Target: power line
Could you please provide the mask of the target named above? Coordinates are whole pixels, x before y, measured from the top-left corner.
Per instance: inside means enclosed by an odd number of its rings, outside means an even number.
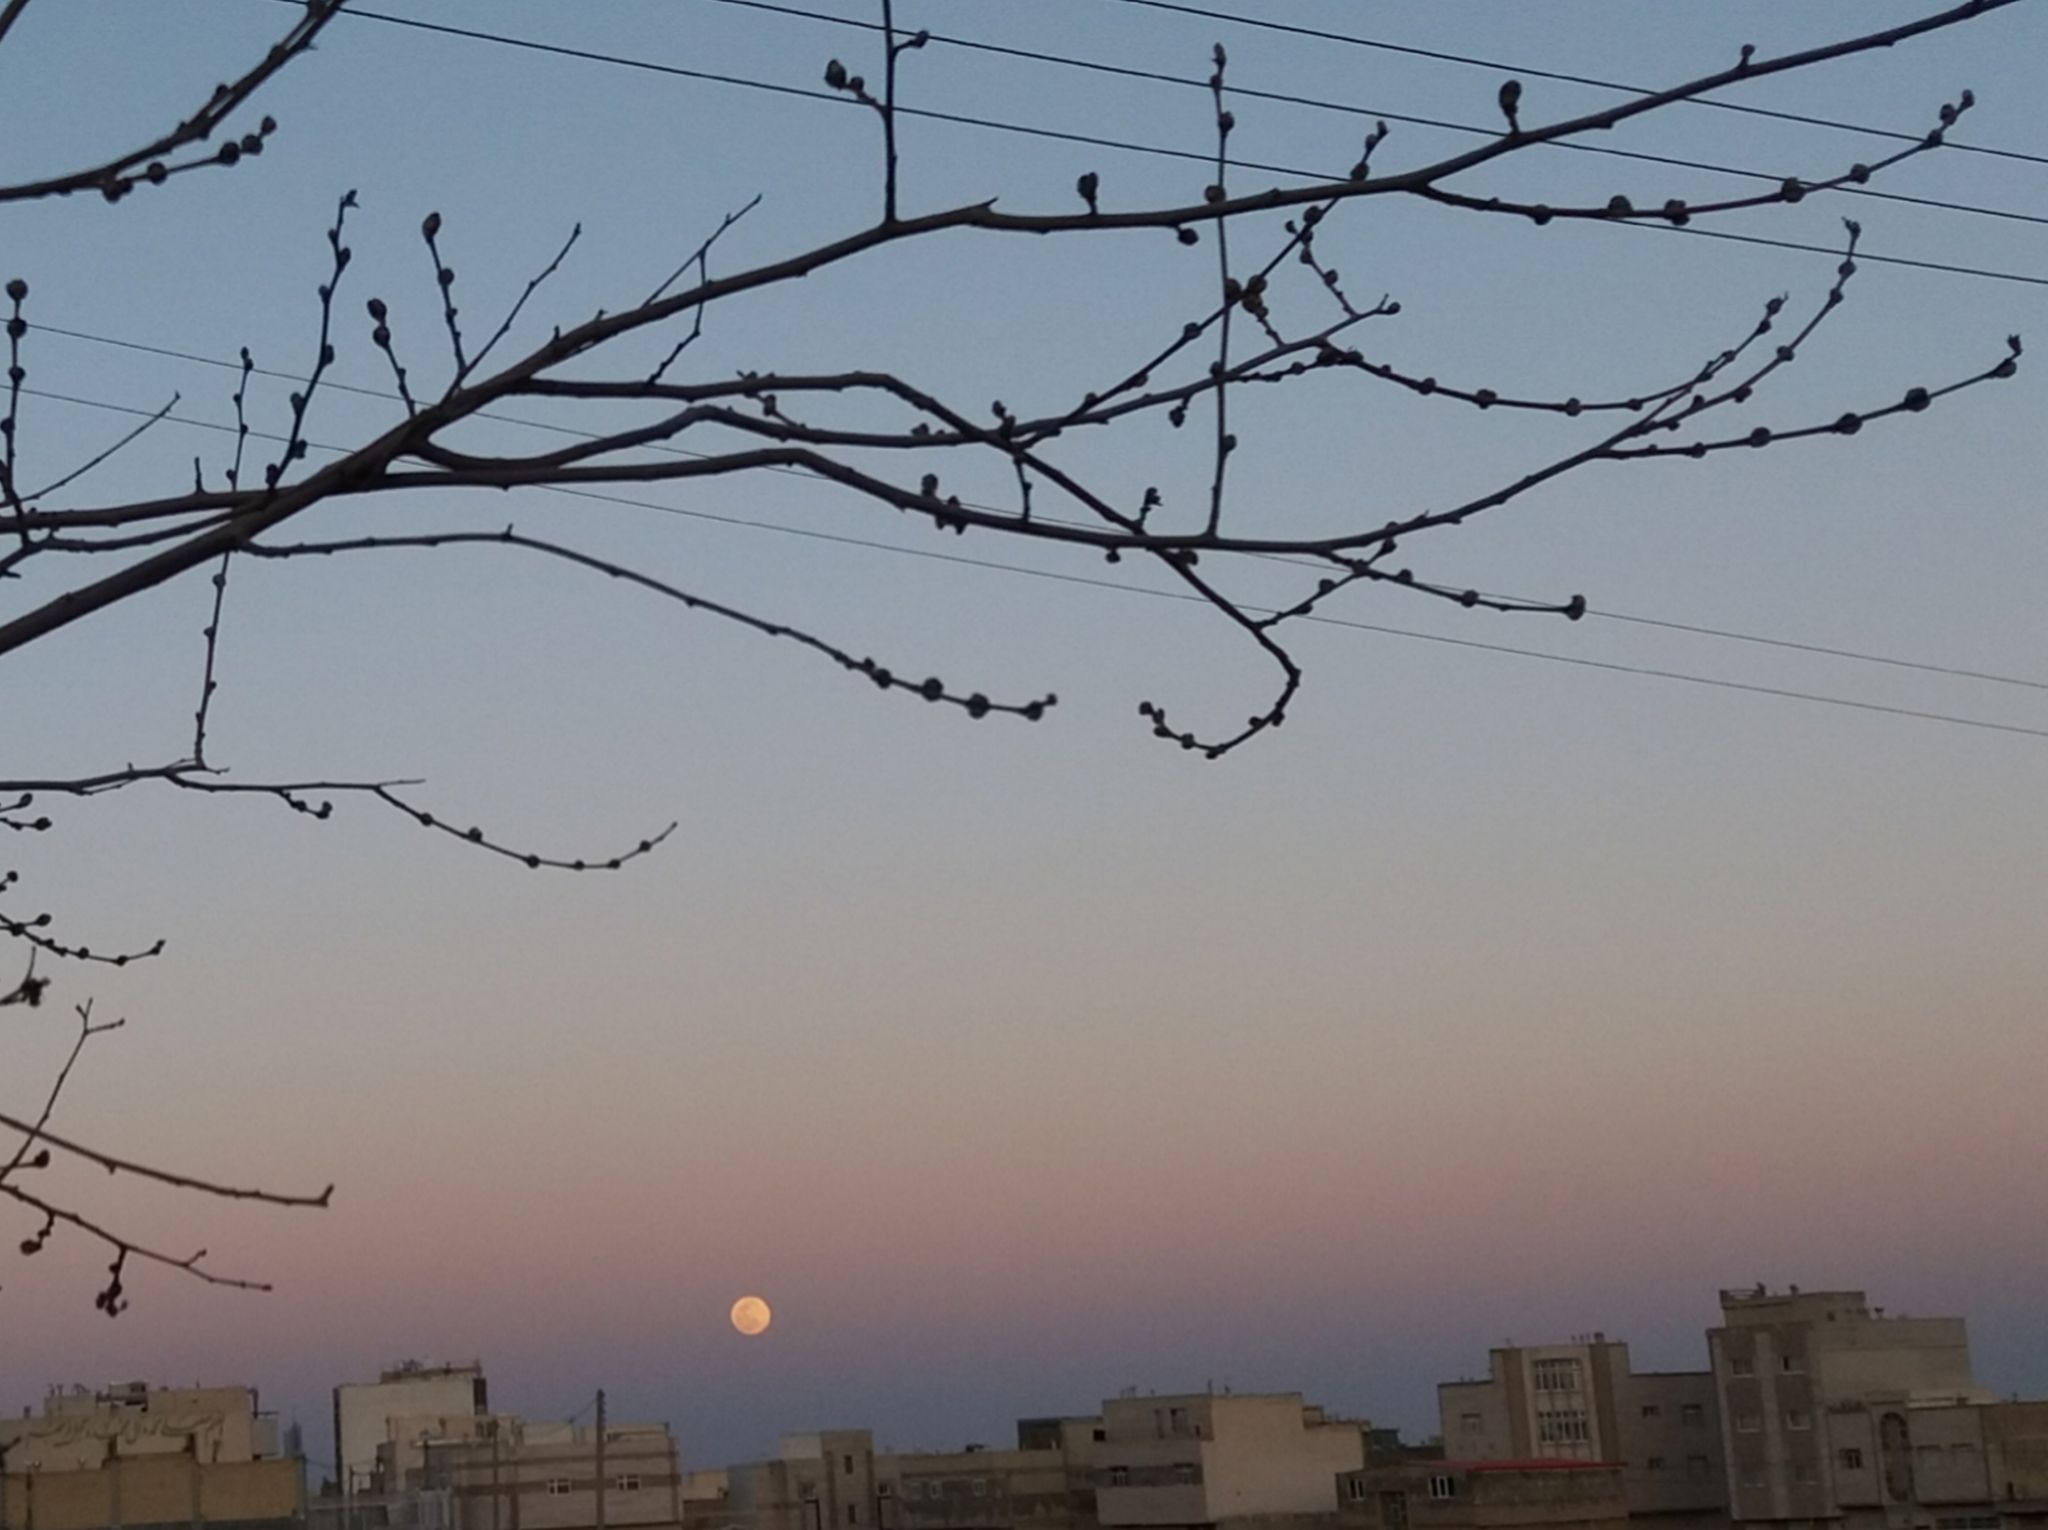
[[[1602,672],[1630,675],[2000,733],[2048,739],[2048,728],[2038,728],[1646,666],[1628,664],[1310,613],[1296,620],[1385,636],[1561,664]],[[1139,596],[1208,605],[1202,597],[1191,592],[1157,589],[1077,574],[908,547],[863,538],[719,515],[634,497],[552,485],[532,485],[547,492],[871,550]],[[151,415],[156,411],[26,387],[23,394],[128,415]],[[167,413],[161,416],[166,422],[232,434],[235,426]],[[1239,608],[1252,615],[1272,614],[1272,608],[1246,606]],[[269,440],[284,440],[274,433],[251,430],[250,435]],[[345,449],[309,442],[316,450],[339,452]]]
[[[928,42],[1000,56],[1205,91],[1210,88],[1206,79],[1009,45],[926,30]],[[1387,111],[1362,105],[1231,84],[1226,94],[1341,114],[1390,120],[1490,139],[1500,138],[1500,128]],[[1780,184],[1785,175],[1711,162],[1568,140],[1552,140],[1545,147]],[[2044,226],[2048,226],[2048,215],[1887,191],[1867,186],[1838,186],[1830,190],[1902,204]],[[870,32],[881,32],[880,23],[805,9],[773,0],[713,0],[711,2]]]
[[[1659,93],[1648,88],[1591,77],[1441,51],[1222,11],[1174,0],[1120,0],[1124,3],[1364,48],[1642,96]],[[1919,142],[1925,135],[1827,119],[1810,115],[1706,98],[1692,98],[1686,104],[1904,142]],[[1962,151],[2048,166],[2046,155],[1950,140],[1946,146]]]
[[[349,5],[339,16],[622,68],[846,106],[860,104],[840,93],[667,64],[362,9]],[[899,104],[899,115],[1029,137],[1214,166],[1215,154]],[[1953,263],[1885,255],[1859,249],[1858,261],[2037,286],[2048,286],[2048,277]],[[1840,260],[1840,247],[1633,220],[1599,221],[1599,227],[1629,226],[1670,234],[1711,236],[1725,241],[1802,251]],[[1253,160],[1225,158],[1226,166],[1322,183],[1345,178],[1323,172]],[[274,0],[282,4],[298,4],[300,0]]]
[[[1584,615],[1589,618],[1627,623],[1913,671],[2048,692],[2048,682],[1929,662],[1589,607]],[[29,328],[56,336],[240,373],[240,361],[37,323]],[[588,440],[601,440],[603,433],[479,410],[476,418]],[[400,403],[396,392],[324,380],[322,385],[355,395]],[[660,506],[677,514],[696,515],[729,524],[790,531],[795,534],[814,535],[796,528],[764,527],[766,523]],[[1328,572],[1326,564],[1279,553],[1255,553],[1247,556]],[[250,368],[255,375],[302,385],[309,379],[299,374],[259,366]],[[710,455],[654,442],[647,449],[666,455],[700,459]],[[59,401],[109,409],[116,407],[66,395],[23,390]],[[797,467],[776,465],[769,470],[819,483],[817,475]],[[964,507],[999,514],[997,507],[963,500]],[[1490,598],[1525,601],[1530,597],[1487,592]],[[1041,517],[1055,524],[1082,524]],[[321,449],[340,453],[342,448],[323,445]],[[175,423],[200,424],[187,418]]]

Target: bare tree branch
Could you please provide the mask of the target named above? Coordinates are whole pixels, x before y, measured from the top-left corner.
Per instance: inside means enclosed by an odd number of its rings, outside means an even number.
[[[266,116],[255,131],[224,142],[211,155],[177,160],[178,152],[209,140],[225,121],[292,60],[305,53],[347,0],[306,0],[305,13],[259,61],[234,80],[216,86],[206,101],[189,117],[152,141],[96,166],[0,187],[0,203],[31,200],[85,190],[99,190],[108,201],[118,201],[140,183],[160,184],[170,176],[209,165],[232,166],[245,156],[259,155],[277,123]],[[0,16],[0,40],[26,6],[26,0],[14,0]]]

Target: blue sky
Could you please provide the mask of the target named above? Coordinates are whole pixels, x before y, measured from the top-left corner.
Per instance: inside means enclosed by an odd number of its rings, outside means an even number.
[[[76,1131],[240,1177],[341,1186],[317,1217],[99,1201],[281,1286],[247,1299],[142,1276],[118,1325],[91,1310],[96,1255],[74,1243],[5,1275],[12,1403],[73,1378],[245,1379],[317,1422],[327,1386],[409,1353],[483,1357],[509,1406],[564,1413],[605,1383],[625,1410],[674,1419],[696,1463],[764,1450],[775,1429],[866,1422],[897,1443],[990,1439],[1013,1414],[1081,1408],[1127,1384],[1289,1386],[1414,1429],[1491,1342],[1605,1328],[1662,1366],[1691,1363],[1721,1283],[1864,1283],[1892,1309],[1966,1312],[1994,1385],[2048,1388],[2042,1272],[2042,740],[1325,626],[1298,635],[1310,681],[1286,728],[1216,765],[1155,744],[1134,713],[1145,697],[1213,726],[1263,704],[1266,670],[1212,615],[1134,594],[903,555],[941,545],[817,484],[782,477],[628,492],[643,505],[486,494],[322,512],[317,529],[519,521],[974,689],[1063,699],[1036,727],[886,697],[791,649],[503,554],[238,569],[226,617],[215,750],[242,771],[422,775],[429,806],[557,854],[601,852],[678,818],[671,846],[616,878],[531,877],[357,809],[322,827],[262,806],[131,795],[64,807],[59,832],[17,850],[32,896],[101,944],[169,937],[161,962],[64,982],[132,1020],[74,1085]],[[7,208],[0,256],[40,325],[296,371],[310,358],[325,224],[343,190],[359,192],[337,376],[382,387],[360,301],[382,295],[416,369],[437,365],[431,271],[414,231],[437,208],[467,315],[501,312],[576,222],[585,234],[526,333],[637,296],[755,192],[764,200],[719,248],[728,269],[805,248],[875,215],[876,135],[848,108],[344,19],[260,103],[281,125],[262,158],[128,198]],[[1585,473],[1414,554],[1433,576],[1622,612],[2044,680],[2041,383],[2021,377],[1845,441]],[[1629,228],[1522,225],[1376,201],[1333,218],[1327,248],[1355,291],[1402,301],[1375,354],[1478,386],[1593,396],[1670,379],[1741,335],[1770,295],[1818,301],[1833,258]],[[1210,258],[1156,238],[1064,243],[959,236],[865,261],[713,317],[695,367],[890,365],[969,402],[1049,407],[1154,346],[1206,301]],[[1323,378],[1243,405],[1236,515],[1294,529],[1437,505],[1572,445],[1575,431]],[[168,121],[290,21],[271,0],[32,7],[0,56],[10,166],[49,170]],[[903,4],[905,25],[1197,76],[1221,36],[1237,84],[1406,114],[1489,123],[1499,74],[1097,0]],[[1241,13],[1635,84],[1830,37],[1845,17],[1819,8],[1228,2]],[[196,684],[204,579],[192,578],[43,642],[0,668],[7,769],[82,770],[177,753]],[[1756,416],[1799,425],[1979,369],[2043,312],[2043,287],[1865,262],[1847,303]],[[1472,614],[1375,591],[1337,613],[1380,626],[2042,728],[2040,693],[1621,623]],[[2048,155],[2041,11],[2020,6],[1947,34],[1747,92],[1758,105],[1912,131],[1967,85],[1965,140]],[[700,0],[382,0],[387,12],[796,86],[863,46],[844,28]],[[904,126],[906,204],[1068,208],[1083,169],[1117,206],[1199,195],[1198,165],[923,120]],[[1201,93],[934,46],[905,64],[909,103],[1129,141],[1206,148]],[[1827,195],[1724,226],[1833,248],[1853,214],[1871,252],[2048,277],[2041,224]],[[1616,146],[1783,173],[1830,174],[1875,151],[1866,139],[1802,125],[1685,107],[1628,128]],[[226,422],[230,373],[38,332],[30,387]],[[1548,150],[1473,181],[1551,198],[1711,196],[1726,178]],[[1900,168],[1888,189],[2048,217],[2048,166],[1948,150]],[[1144,430],[1071,444],[1072,460],[1130,497],[1153,481],[1187,504],[1207,477],[1199,441]],[[1236,104],[1243,158],[1342,170],[1364,119],[1249,99]],[[178,489],[225,438],[168,422],[89,481],[107,498]],[[128,428],[120,415],[38,396],[23,407],[22,452],[50,477]],[[972,537],[942,548],[1031,570],[1158,587],[1131,567]],[[9,1038],[7,1098],[27,1098],[63,1043],[62,1017]],[[339,394],[317,404],[313,440],[360,440],[396,407]],[[1525,120],[1586,110],[1608,93],[1530,78]],[[723,1313],[747,1289],[776,1303],[776,1330],[743,1346]],[[1466,140],[1401,124],[1380,161],[1415,164]],[[254,389],[258,426],[277,428],[289,383]],[[1248,600],[1287,588],[1258,567],[1237,576]],[[1890,2],[1857,8],[1870,27],[1922,13]]]

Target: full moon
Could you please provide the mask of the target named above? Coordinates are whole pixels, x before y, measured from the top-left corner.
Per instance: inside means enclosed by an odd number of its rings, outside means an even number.
[[[767,1302],[756,1296],[748,1295],[737,1300],[731,1308],[730,1319],[732,1325],[740,1334],[750,1337],[757,1336],[767,1330],[772,1320],[772,1312]]]

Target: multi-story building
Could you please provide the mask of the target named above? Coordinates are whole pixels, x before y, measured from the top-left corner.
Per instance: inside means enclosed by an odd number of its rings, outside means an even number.
[[[407,1361],[383,1371],[375,1383],[347,1383],[333,1389],[337,1487],[343,1495],[402,1489],[406,1474],[422,1465],[416,1443],[425,1438],[446,1439],[474,1437],[489,1409],[486,1383],[481,1364],[447,1365]],[[390,1443],[400,1447],[387,1455],[392,1476],[381,1482],[378,1476],[380,1448]]]
[[[1725,1524],[1727,1496],[1717,1398],[1712,1372],[1634,1372],[1627,1345],[1597,1333],[1570,1343],[1493,1349],[1487,1378],[1439,1385],[1440,1428],[1447,1460],[1458,1462],[1556,1462],[1609,1463],[1619,1471],[1631,1517],[1640,1524],[1677,1530]]]
[[[592,1425],[529,1422],[511,1416],[490,1419],[480,1437],[466,1429],[458,1438],[418,1440],[423,1463],[406,1485],[446,1493],[452,1505],[452,1530],[586,1530],[601,1525],[608,1530],[631,1530],[635,1527],[681,1527],[683,1519],[682,1482],[675,1443],[666,1424],[607,1424],[601,1433]]]
[[[111,1458],[177,1454],[208,1462],[247,1462],[280,1456],[276,1415],[260,1411],[256,1390],[243,1386],[158,1388],[131,1381],[96,1391],[82,1386],[49,1389],[39,1414],[0,1420],[0,1452],[4,1452],[8,1472],[92,1468]]]
[[[1236,1525],[1313,1517],[1328,1522],[1337,1508],[1337,1475],[1365,1464],[1367,1425],[1330,1419],[1297,1394],[1201,1394],[1115,1398],[1096,1416],[1021,1419],[1015,1449],[970,1446],[954,1452],[875,1452],[868,1430],[846,1430],[784,1437],[778,1458],[730,1468],[722,1516],[708,1509],[695,1517],[692,1530],[1095,1530],[1099,1527],[1166,1527]]]
[[[83,1387],[50,1391],[40,1413],[0,1421],[0,1530],[98,1530],[102,1527],[235,1525],[243,1530],[289,1530],[303,1514],[303,1461],[279,1455],[276,1418],[259,1410],[255,1390],[244,1387],[153,1388],[131,1382],[96,1392]]]
[[[1984,1530],[2048,1524],[2048,1403],[1997,1402],[1973,1377],[1964,1320],[1888,1315],[1859,1291],[1775,1292],[1761,1287],[1721,1292],[1723,1323],[1707,1335],[1721,1407],[1733,1520],[1762,1530],[1809,1524],[1835,1530]]]
[[[1630,1517],[1622,1467],[1616,1464],[1557,1458],[1510,1461],[1411,1461],[1374,1464],[1339,1477],[1338,1530],[1521,1530],[1522,1526],[1548,1530],[1627,1530]]]
[[[837,1430],[783,1436],[777,1458],[728,1468],[726,1502],[731,1524],[739,1530],[829,1530],[838,1526],[872,1530],[882,1518],[882,1488],[888,1485],[886,1468],[879,1470],[871,1433],[866,1430]]]
[[[1255,1519],[1335,1514],[1338,1475],[1364,1466],[1369,1424],[1331,1418],[1298,1394],[1201,1394],[1160,1397],[1126,1397],[1104,1402],[1095,1477],[1097,1522],[1103,1527],[1214,1526]]]

